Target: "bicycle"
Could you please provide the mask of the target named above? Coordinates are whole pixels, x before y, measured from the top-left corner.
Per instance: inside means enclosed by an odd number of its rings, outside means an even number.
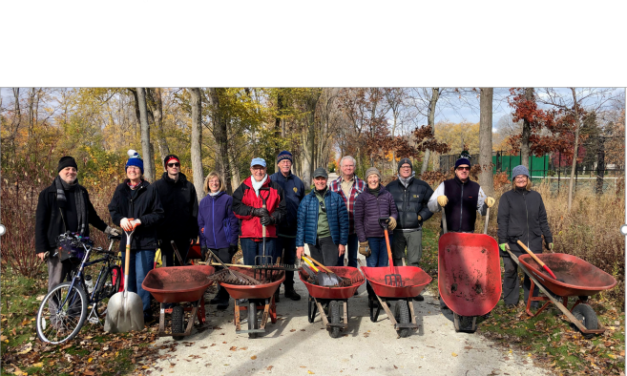
[[[115,240],[120,240],[119,236],[115,237],[108,234],[110,242],[108,250],[98,247],[93,247],[93,241],[68,232],[60,236],[61,247],[53,256],[61,257],[61,252],[72,261],[73,266],[67,281],[58,285],[45,296],[39,308],[36,323],[36,329],[38,336],[43,342],[53,344],[61,344],[70,340],[78,334],[87,319],[92,324],[100,323],[100,319],[106,317],[108,300],[119,290],[122,275],[121,270],[116,262],[120,259],[112,249]],[[89,290],[84,277],[84,270],[86,266],[102,263],[93,290]],[[96,260],[88,261],[93,251],[104,256]],[[90,304],[91,310],[87,315]]]

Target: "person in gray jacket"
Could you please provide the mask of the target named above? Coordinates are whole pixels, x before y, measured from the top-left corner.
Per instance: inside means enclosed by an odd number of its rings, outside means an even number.
[[[514,168],[512,172],[512,190],[504,193],[500,198],[497,217],[499,246],[505,269],[503,281],[503,298],[507,308],[513,308],[518,305],[519,295],[519,286],[518,267],[506,251],[507,248],[517,256],[521,256],[524,250],[517,244],[518,240],[522,241],[533,253],[542,253],[542,236],[544,236],[545,248],[552,250],[553,246],[553,239],[548,223],[546,210],[541,196],[538,192],[530,190],[531,182],[528,169],[524,166],[520,165]],[[530,287],[530,280],[525,273],[523,284],[525,304],[528,300]],[[537,296],[539,288],[535,287],[532,296]],[[532,302],[532,308],[537,308],[537,302]]]

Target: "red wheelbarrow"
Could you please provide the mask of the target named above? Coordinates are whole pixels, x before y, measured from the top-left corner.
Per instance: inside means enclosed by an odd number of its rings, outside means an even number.
[[[159,327],[159,336],[165,336],[165,313],[171,313],[171,335],[176,341],[191,334],[193,324],[196,316],[200,324],[205,324],[205,305],[203,296],[205,291],[213,282],[207,278],[215,272],[214,267],[207,265],[196,265],[192,266],[167,267],[150,270],[142,284],[144,290],[149,291],[160,304]],[[191,317],[184,333],[184,311],[191,311]],[[172,308],[165,308],[165,303],[175,303]],[[186,302],[190,303],[188,307],[183,307]]]
[[[339,338],[340,332],[348,329],[348,299],[354,295],[356,290],[365,282],[364,278],[357,268],[345,266],[326,267],[341,278],[347,278],[351,280],[351,285],[346,287],[327,287],[314,284],[307,282],[308,275],[302,268],[299,272],[299,277],[306,287],[308,291],[308,321],[312,324],[318,311],[326,328],[332,338]],[[343,309],[342,318],[340,315],[340,305]],[[324,308],[328,308],[328,318]]]
[[[502,291],[500,260],[498,245],[495,239],[487,235],[490,208],[487,209],[483,234],[447,232],[445,209],[442,207],[442,215],[443,235],[439,238],[438,253],[438,287],[440,298],[454,314],[454,327],[457,332],[475,333],[477,327],[476,322],[477,316],[483,316],[490,312],[497,304],[500,299]]]
[[[248,333],[249,338],[255,338],[258,333],[265,333],[265,327],[269,316],[273,324],[277,322],[276,307],[274,293],[285,279],[285,270],[267,270],[269,279],[273,282],[256,285],[238,285],[223,283],[221,284],[235,301],[234,310],[234,322],[237,334]],[[248,330],[242,330],[240,322],[240,310],[248,310]],[[254,269],[234,267],[229,268],[252,277],[255,273]],[[248,300],[248,307],[239,305],[240,299]],[[258,309],[264,310],[260,321],[257,320],[257,313]]]
[[[534,297],[529,297],[526,308],[527,314],[533,317],[541,313],[551,302],[559,308],[573,325],[579,329],[585,338],[591,338],[595,335],[603,333],[605,329],[598,321],[596,314],[592,308],[586,303],[589,297],[599,292],[613,288],[617,283],[615,278],[597,267],[575,256],[561,253],[545,254],[535,254],[543,262],[555,273],[557,280],[553,278],[529,255],[523,255],[518,258],[508,250],[511,257],[531,279],[530,292],[537,286],[546,296]],[[541,301],[546,303],[533,314],[530,310],[532,301]],[[577,297],[577,301],[568,310],[568,297]]]

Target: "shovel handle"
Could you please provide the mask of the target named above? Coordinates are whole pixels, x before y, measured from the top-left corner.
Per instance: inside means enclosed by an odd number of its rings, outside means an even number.
[[[444,207],[441,208],[442,212],[442,220],[443,234],[446,234],[448,231],[447,227],[447,223],[445,209]]]
[[[306,258],[311,261],[317,265],[324,271],[328,273],[333,273],[333,272],[321,263],[318,261],[309,256],[304,256],[302,257]]]
[[[303,257],[303,260],[308,264],[310,268],[316,272],[319,272],[319,269],[314,266],[314,264],[305,257]]]
[[[485,222],[484,229],[484,234],[487,234],[489,220],[490,208],[488,207],[487,209]]]
[[[519,240],[518,239],[517,244],[520,246],[541,266],[555,279],[557,279],[556,275],[553,272],[548,266],[544,263],[528,248],[524,245],[524,243]]]

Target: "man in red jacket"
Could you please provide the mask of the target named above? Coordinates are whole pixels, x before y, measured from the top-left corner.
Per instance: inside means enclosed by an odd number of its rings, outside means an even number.
[[[286,214],[286,204],[283,191],[278,183],[272,181],[267,174],[266,163],[263,158],[253,158],[250,169],[251,175],[236,190],[233,195],[233,212],[241,221],[241,234],[240,238],[245,264],[255,265],[255,256],[263,255],[263,241],[262,226],[266,227],[265,255],[273,257],[276,262],[275,245],[277,235],[276,230],[276,224],[281,222]],[[264,199],[266,203],[266,208],[262,208]],[[270,188],[265,190],[259,188]]]

